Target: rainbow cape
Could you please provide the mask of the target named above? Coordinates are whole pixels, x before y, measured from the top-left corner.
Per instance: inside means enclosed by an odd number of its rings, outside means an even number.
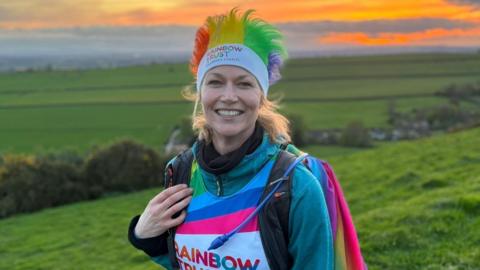
[[[320,181],[327,205],[330,219],[334,246],[334,270],[367,270],[367,266],[362,255],[357,235],[348,205],[339,182],[331,166],[326,162],[312,156],[308,156],[304,161],[305,164],[316,178]],[[292,145],[288,145],[288,151],[298,156],[304,153]]]

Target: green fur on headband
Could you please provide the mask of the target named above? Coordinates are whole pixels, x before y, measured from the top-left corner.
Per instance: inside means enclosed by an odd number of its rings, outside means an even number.
[[[259,18],[250,18],[254,10],[247,10],[241,17],[238,13],[238,9],[234,8],[228,14],[224,15],[211,16],[207,18],[205,26],[199,29],[195,43],[193,55],[191,62],[192,72],[196,73],[196,69],[198,66],[202,57],[206,50],[224,44],[242,44],[253,50],[262,60],[266,66],[268,66],[271,55],[277,55],[287,59],[287,52],[282,42],[283,36],[277,28]]]

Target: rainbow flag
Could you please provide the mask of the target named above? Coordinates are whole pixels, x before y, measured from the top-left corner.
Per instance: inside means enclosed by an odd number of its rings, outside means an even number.
[[[320,161],[327,176],[328,185],[330,190],[334,192],[329,191],[326,196],[327,202],[330,201],[336,207],[334,207],[329,204],[329,214],[330,214],[334,243],[334,255],[335,270],[366,270],[367,268],[362,256],[360,247],[353,221],[351,217],[349,209],[340,185],[330,165],[324,161]]]
[[[326,162],[315,157],[309,155],[303,162],[316,178],[320,181],[327,205],[330,219],[334,246],[334,270],[367,270],[368,268],[363,258],[354,224],[350,213],[348,205],[339,182],[331,166]],[[292,145],[288,145],[288,151],[298,156],[305,153]]]
[[[350,213],[349,208],[340,185],[330,165],[326,162],[311,156],[308,156],[305,161],[305,164],[320,181],[325,197],[330,218],[334,247],[334,270],[366,270],[367,268],[362,256],[360,247],[353,221]]]

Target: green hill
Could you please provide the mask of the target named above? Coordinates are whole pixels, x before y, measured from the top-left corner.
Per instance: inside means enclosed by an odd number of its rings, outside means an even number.
[[[480,269],[480,127],[474,130],[453,134],[443,135],[419,141],[389,144],[377,149],[357,153],[330,160],[341,181],[354,217],[365,257],[370,269]],[[21,215],[0,221],[0,269],[159,269],[145,254],[130,246],[126,237],[127,224],[132,216],[141,212],[145,205],[160,189],[152,189],[147,191],[51,209],[28,215]]]
[[[379,149],[331,160],[341,180],[355,220],[365,257],[371,269],[480,269],[480,128],[471,131],[440,136],[415,142],[405,142],[384,146]]]

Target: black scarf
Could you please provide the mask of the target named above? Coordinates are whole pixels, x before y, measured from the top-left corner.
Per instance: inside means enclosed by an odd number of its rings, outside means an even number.
[[[264,130],[258,122],[257,122],[253,133],[239,148],[231,152],[221,155],[217,152],[212,143],[207,144],[202,140],[198,142],[196,154],[198,163],[202,169],[215,175],[219,175],[229,171],[239,164],[245,155],[253,153],[256,148],[262,143]]]

